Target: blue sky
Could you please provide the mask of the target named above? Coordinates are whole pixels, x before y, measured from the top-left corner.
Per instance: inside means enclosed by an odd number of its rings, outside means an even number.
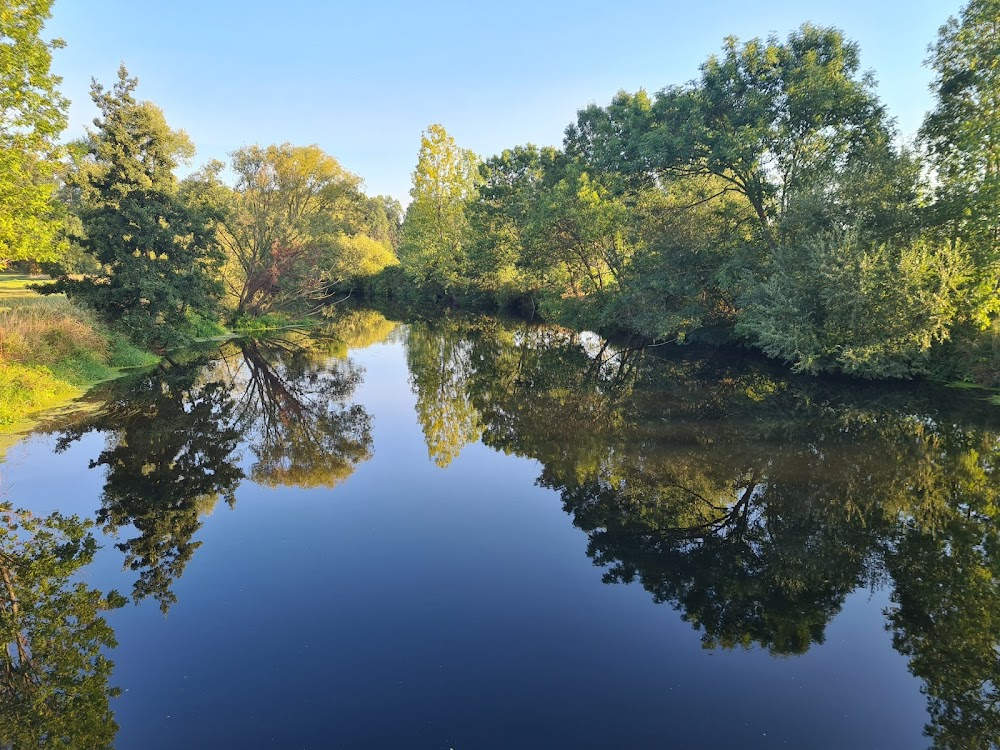
[[[185,129],[199,150],[194,165],[252,143],[317,144],[365,180],[367,193],[388,193],[406,202],[421,132],[430,123],[441,122],[460,144],[486,157],[515,144],[557,145],[577,110],[591,102],[606,104],[617,90],[658,89],[694,79],[700,63],[731,34],[747,40],[774,32],[783,37],[806,21],[838,27],[861,46],[863,68],[875,71],[880,94],[904,135],[912,136],[932,101],[927,89],[932,73],[922,64],[940,26],[963,5],[958,0],[844,0],[815,4],[783,0],[761,3],[709,0],[698,2],[511,0],[505,3],[411,2],[346,3],[333,0],[173,0],[167,4],[116,0],[56,0],[46,34],[63,38],[68,46],[56,53],[53,70],[64,78],[62,90],[72,101],[69,137],[79,135],[96,114],[88,95],[91,76],[110,85],[121,61],[140,82],[137,95],[160,105],[172,127]]]

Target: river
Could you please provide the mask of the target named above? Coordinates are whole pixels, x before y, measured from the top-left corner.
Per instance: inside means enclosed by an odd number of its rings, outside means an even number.
[[[4,500],[31,513],[10,517],[0,539],[0,566],[21,590],[19,607],[0,609],[10,647],[0,677],[0,747],[41,746],[157,748],[843,748],[994,747],[1000,740],[1000,410],[977,393],[909,383],[887,384],[794,377],[754,356],[670,346],[635,348],[587,333],[483,317],[392,322],[373,310],[343,312],[321,328],[173,355],[159,367],[89,393],[89,408],[50,420],[9,450],[1,470]],[[92,522],[97,551],[88,547],[54,512]]]

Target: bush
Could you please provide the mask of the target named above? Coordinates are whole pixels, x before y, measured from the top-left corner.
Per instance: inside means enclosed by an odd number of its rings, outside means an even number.
[[[765,278],[748,280],[735,330],[770,356],[790,362],[795,370],[807,372],[834,371],[865,377],[904,377],[927,372],[930,350],[950,337],[970,275],[968,260],[959,247],[920,241],[898,246],[888,244],[865,246],[852,233],[819,235],[797,247],[780,248],[770,258]]]

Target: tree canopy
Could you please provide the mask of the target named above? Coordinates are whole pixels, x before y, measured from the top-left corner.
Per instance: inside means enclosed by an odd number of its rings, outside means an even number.
[[[69,102],[59,92],[60,78],[51,72],[52,51],[63,46],[62,40],[47,41],[41,37],[44,24],[51,16],[51,0],[8,0],[0,6],[0,270],[13,261],[23,260],[40,261],[52,260],[61,253],[60,236],[63,216],[55,201],[56,180],[60,154],[58,139],[66,124],[66,113]]]

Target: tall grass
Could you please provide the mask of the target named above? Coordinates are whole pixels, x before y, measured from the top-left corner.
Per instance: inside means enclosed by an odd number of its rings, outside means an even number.
[[[136,348],[126,341],[106,331],[89,313],[62,297],[23,296],[1,295],[0,300],[0,425],[8,425],[33,412],[52,407],[80,394],[83,386],[115,376],[120,368],[154,364],[158,358]]]
[[[87,313],[63,298],[29,298],[14,300],[10,306],[0,308],[0,361],[51,366],[63,361],[75,359],[107,362],[109,348],[107,339]]]

